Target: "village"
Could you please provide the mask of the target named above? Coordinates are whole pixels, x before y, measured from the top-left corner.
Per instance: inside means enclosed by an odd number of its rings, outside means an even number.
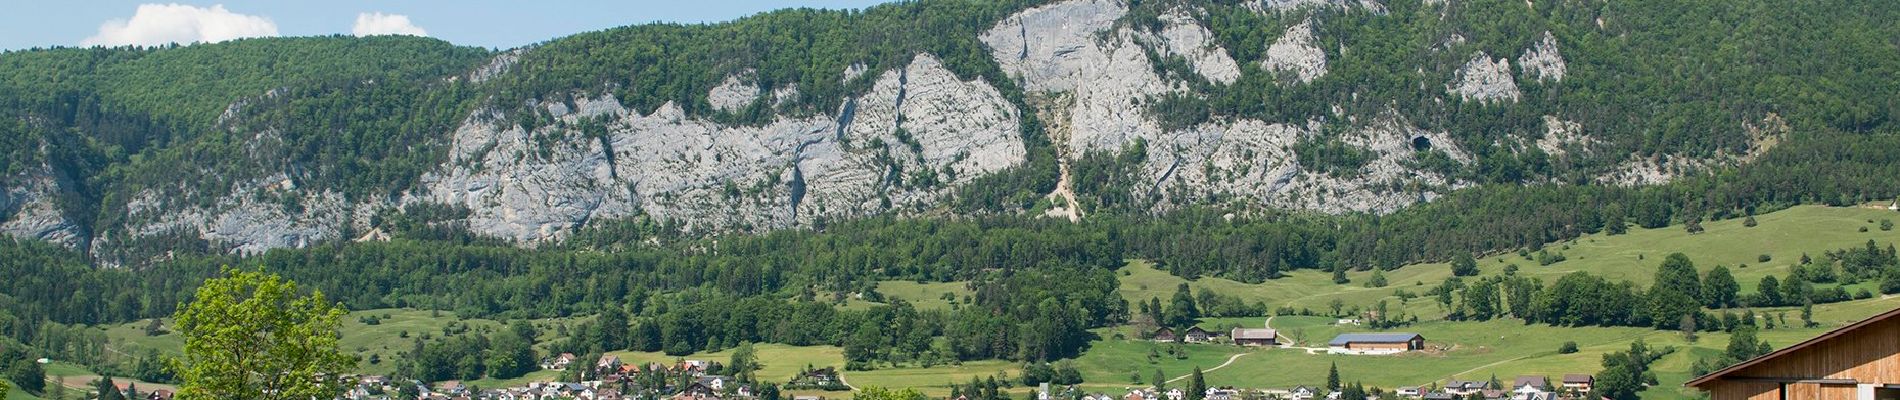
[[[718,362],[682,359],[672,363],[629,363],[612,354],[588,361],[568,352],[544,359],[539,366],[545,370],[566,371],[581,367],[579,376],[589,379],[572,382],[538,381],[515,387],[479,388],[452,381],[429,384],[414,381],[399,382],[385,376],[351,376],[355,384],[343,397],[354,400],[409,398],[437,400],[487,399],[492,400],[578,399],[587,400],[713,400],[724,399],[799,400],[827,400],[815,395],[783,396],[779,390],[834,391],[839,399],[851,397],[851,388],[835,368],[805,368],[782,385],[757,386],[722,374],[726,368]],[[1268,328],[1235,328],[1224,333],[1192,327],[1181,330],[1160,327],[1149,339],[1156,342],[1277,348],[1314,353],[1372,356],[1389,356],[1427,350],[1426,338],[1414,332],[1341,333],[1322,348],[1299,347],[1281,337],[1276,330]],[[1551,400],[1584,398],[1593,388],[1594,379],[1590,374],[1576,373],[1554,378],[1543,376],[1517,376],[1508,383],[1496,380],[1452,380],[1367,393],[1365,399],[1416,399]],[[1032,391],[1033,400],[1341,400],[1348,390],[1323,384],[1276,388],[1209,387],[1197,398],[1181,387],[1131,387],[1117,393],[1091,392],[1074,385],[1058,386],[1043,382]],[[169,400],[170,392],[152,392],[145,396],[148,400]],[[974,400],[967,395],[955,394],[949,400]]]

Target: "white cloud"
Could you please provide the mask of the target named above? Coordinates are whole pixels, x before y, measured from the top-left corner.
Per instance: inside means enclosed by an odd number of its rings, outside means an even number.
[[[416,26],[410,21],[409,16],[376,12],[374,13],[360,13],[351,32],[356,36],[393,35],[429,36],[426,30]]]
[[[97,34],[80,42],[85,46],[120,46],[124,45],[153,46],[174,43],[216,42],[242,38],[278,36],[277,25],[268,18],[229,12],[222,4],[207,8],[178,4],[142,4],[131,18],[110,20],[101,25]]]

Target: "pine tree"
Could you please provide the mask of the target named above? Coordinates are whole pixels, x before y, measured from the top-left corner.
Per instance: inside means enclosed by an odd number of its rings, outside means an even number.
[[[1156,369],[1153,376],[1153,386],[1157,392],[1165,392],[1167,388],[1166,385],[1166,377],[1161,369]]]
[[[1207,388],[1203,376],[1203,371],[1197,366],[1190,375],[1189,384],[1186,390],[1188,391],[1187,396],[1188,400],[1200,400],[1204,399]]]
[[[94,389],[98,394],[98,400],[125,400],[124,395],[117,388],[111,376],[102,376],[97,382],[96,380]]]
[[[1327,380],[1327,389],[1330,391],[1337,391],[1342,388],[1341,379],[1337,366],[1337,362],[1333,362],[1329,369]]]

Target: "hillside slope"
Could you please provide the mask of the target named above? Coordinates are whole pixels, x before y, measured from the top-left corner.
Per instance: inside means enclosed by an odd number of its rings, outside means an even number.
[[[939,0],[881,6],[862,11],[786,10],[710,26],[648,25],[586,33],[498,53],[413,37],[264,39],[160,49],[52,49],[0,54],[0,155],[0,232],[85,250],[109,264],[146,264],[178,251],[249,253],[335,241],[385,239],[411,223],[529,246],[550,244],[605,221],[625,221],[669,232],[750,232],[813,227],[875,215],[1013,214],[1052,206],[1092,213],[1148,214],[1190,208],[1387,213],[1473,186],[1541,184],[1608,185],[1653,184],[1748,164],[1786,143],[1890,132],[1899,89],[1888,78],[1900,71],[1890,20],[1900,14],[1894,4],[1838,1],[1777,5],[1762,1],[1249,1],[1245,2],[1076,0],[992,2]],[[1051,196],[1064,176],[1075,195]]]

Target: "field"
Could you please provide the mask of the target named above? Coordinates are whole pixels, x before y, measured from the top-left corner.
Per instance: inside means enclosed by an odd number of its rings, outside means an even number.
[[[1303,269],[1281,279],[1255,284],[1208,277],[1189,281],[1156,269],[1148,262],[1133,259],[1120,273],[1120,294],[1131,302],[1170,298],[1180,283],[1270,305],[1328,311],[1328,304],[1337,298],[1349,308],[1369,308],[1381,300],[1424,321],[1400,330],[1424,334],[1432,351],[1398,356],[1336,356],[1291,349],[1256,349],[1214,344],[1182,345],[1183,359],[1167,354],[1171,345],[1140,341],[1132,327],[1101,328],[1096,333],[1102,337],[1073,362],[1084,375],[1086,391],[1117,394],[1129,387],[1149,385],[1157,370],[1171,379],[1202,367],[1209,384],[1264,388],[1323,384],[1328,367],[1336,363],[1345,379],[1383,388],[1429,384],[1450,379],[1509,379],[1520,374],[1595,373],[1604,354],[1625,349],[1638,338],[1656,349],[1672,346],[1678,349],[1654,365],[1662,385],[1644,393],[1644,398],[1667,399],[1693,398],[1696,394],[1681,388],[1697,358],[1719,353],[1729,340],[1726,334],[1708,333],[1692,344],[1676,332],[1637,328],[1587,327],[1567,328],[1524,324],[1519,321],[1443,322],[1444,309],[1430,299],[1402,300],[1393,293],[1400,290],[1422,293],[1451,275],[1445,263],[1424,263],[1384,272],[1391,285],[1379,289],[1362,286],[1369,272],[1351,272],[1352,284],[1334,285],[1329,274]],[[1564,254],[1568,260],[1543,267],[1514,253],[1483,256],[1478,262],[1485,275],[1500,274],[1507,264],[1519,265],[1519,273],[1549,281],[1577,270],[1647,285],[1656,266],[1667,253],[1685,252],[1701,270],[1727,265],[1749,293],[1762,276],[1787,274],[1788,265],[1805,253],[1819,260],[1822,252],[1876,241],[1881,247],[1900,240],[1900,232],[1878,230],[1878,221],[1900,216],[1884,209],[1804,206],[1757,216],[1758,226],[1745,228],[1740,219],[1708,222],[1704,233],[1689,235],[1680,226],[1632,230],[1622,236],[1593,235],[1545,246],[1545,250]],[[363,373],[389,373],[397,352],[425,333],[438,336],[450,324],[465,324],[473,331],[502,329],[502,322],[413,310],[370,310],[351,313],[345,322],[343,348],[364,358]],[[1020,376],[1020,364],[1004,361],[981,361],[962,364],[845,372],[845,380],[853,386],[914,387],[937,397],[949,394],[948,385],[994,375]],[[1900,298],[1889,297],[1815,306],[1818,328],[1781,328],[1761,333],[1772,346],[1783,347],[1900,305]],[[755,347],[765,368],[758,375],[767,381],[784,381],[806,366],[843,368],[842,350],[832,346],[796,347],[761,343]],[[969,292],[962,282],[930,283],[885,280],[878,288],[887,298],[902,299],[925,309],[953,309]],[[1363,328],[1334,325],[1334,317],[1275,316],[1270,325],[1302,346],[1321,347],[1334,335]],[[103,327],[116,354],[134,355],[148,347],[175,355],[182,344],[176,335],[144,336],[142,322]],[[723,362],[730,358],[730,350],[675,357],[657,353],[617,352],[626,362],[673,362],[684,358]],[[1267,318],[1209,318],[1200,325],[1212,330],[1268,325]],[[542,371],[518,379],[470,381],[476,386],[494,387],[555,378],[556,372]],[[532,321],[545,333],[540,342],[552,341],[556,325],[573,325],[573,319]],[[1764,315],[1795,319],[1800,312],[1792,309],[1757,309]],[[91,375],[73,365],[54,365],[71,378]],[[1580,352],[1558,355],[1557,348],[1565,341],[1577,341]],[[846,308],[865,308],[878,304],[852,299]],[[381,324],[368,325],[359,320],[369,315],[381,318]],[[836,398],[843,393],[810,393]],[[1023,393],[1028,389],[1017,385],[1010,392]],[[367,363],[373,354],[384,362]],[[1772,261],[1757,261],[1765,253]]]
[[[901,299],[910,303],[920,310],[951,310],[955,303],[963,302],[973,292],[965,286],[965,282],[934,282],[922,283],[900,280],[890,280],[878,282],[878,292],[891,299]],[[884,304],[856,299],[848,299],[844,307],[846,309],[864,309]],[[945,298],[946,294],[950,295],[950,299]]]

